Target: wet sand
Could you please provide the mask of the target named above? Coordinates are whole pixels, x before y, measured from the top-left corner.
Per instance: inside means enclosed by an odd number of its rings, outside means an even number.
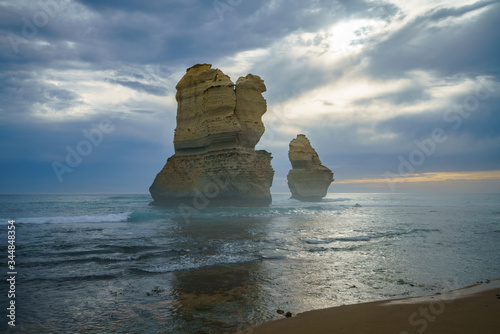
[[[500,279],[499,279],[436,295],[387,301],[381,301],[336,307],[305,312],[289,318],[285,318],[269,322],[239,333],[265,334],[296,333],[306,334],[310,333],[319,334],[362,333],[379,334],[411,334],[415,333],[436,334],[469,334],[473,333],[490,334],[500,333]]]

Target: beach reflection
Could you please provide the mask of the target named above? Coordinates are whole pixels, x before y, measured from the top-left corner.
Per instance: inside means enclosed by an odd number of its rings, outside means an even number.
[[[247,326],[255,322],[254,318],[259,312],[260,287],[253,278],[260,272],[261,262],[252,262],[254,263],[235,264],[198,269],[175,273],[175,279],[172,292],[175,300],[172,305],[173,309],[173,316],[176,320],[178,329],[187,332],[196,328],[208,333],[232,332],[236,329]]]
[[[249,217],[211,219],[201,218],[190,219],[188,223],[184,221],[177,221],[179,232],[189,237],[189,243],[197,245],[199,254],[191,254],[192,257],[204,258],[206,262],[201,267],[174,272],[171,283],[172,305],[172,319],[174,328],[180,332],[218,333],[231,332],[243,328],[260,321],[268,312],[262,304],[263,294],[261,280],[263,267],[262,256],[259,251],[253,252],[248,250],[256,250],[255,245],[260,243],[267,234],[271,218]]]

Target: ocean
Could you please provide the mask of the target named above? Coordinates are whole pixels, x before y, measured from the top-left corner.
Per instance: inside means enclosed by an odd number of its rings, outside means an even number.
[[[288,194],[273,194],[273,204],[267,208],[216,208],[198,209],[200,203],[172,208],[149,206],[150,195],[0,195],[0,244],[3,256],[0,289],[1,333],[232,333],[251,333],[247,326],[282,317],[277,310],[295,314],[309,310],[362,302],[432,294],[500,277],[500,194],[330,194],[318,203],[305,203],[290,199]],[[8,298],[8,219],[15,219],[15,298]],[[7,325],[9,300],[15,300],[15,328]]]

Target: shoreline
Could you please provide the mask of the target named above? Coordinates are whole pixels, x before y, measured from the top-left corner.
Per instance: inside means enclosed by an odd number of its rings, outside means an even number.
[[[447,333],[462,334],[478,333],[485,334],[500,333],[500,279],[496,279],[439,294],[425,296],[391,300],[386,300],[339,306],[330,308],[308,311],[289,318],[273,320],[236,333],[269,334],[285,333],[289,334],[302,333],[326,334],[359,333],[383,334],[392,333],[397,334],[430,333],[443,334]]]

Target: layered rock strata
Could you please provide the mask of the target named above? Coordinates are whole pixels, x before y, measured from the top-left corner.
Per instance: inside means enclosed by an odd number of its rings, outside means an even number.
[[[168,159],[164,167],[156,177],[150,189],[155,205],[175,205],[182,204],[201,207],[217,205],[252,206],[268,206],[271,202],[270,190],[274,173],[270,163],[272,158],[270,153],[253,149],[265,131],[261,118],[267,108],[266,102],[262,95],[266,88],[262,79],[252,74],[239,78],[235,85],[228,76],[218,69],[212,69],[209,64],[191,66],[177,85],[176,99],[178,103],[177,116],[177,126],[175,130],[174,141],[175,154]]]
[[[292,194],[292,198],[304,201],[319,201],[326,196],[330,184],[334,181],[332,171],[326,167],[322,165],[317,153],[312,147],[309,141],[305,135],[299,134],[296,138],[291,141],[289,145],[289,157],[292,167],[287,176],[288,184],[290,190]]]

